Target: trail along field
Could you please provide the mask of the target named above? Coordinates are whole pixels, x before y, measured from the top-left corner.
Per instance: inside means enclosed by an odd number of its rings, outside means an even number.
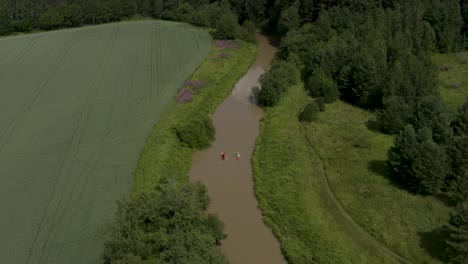
[[[132,182],[132,173],[149,132],[169,102],[183,83],[205,58],[211,49],[211,39],[207,33],[182,24],[156,21],[142,21],[111,24],[4,38],[0,39],[0,257],[1,263],[97,263],[102,253],[104,227],[113,217],[117,200],[130,191]]]

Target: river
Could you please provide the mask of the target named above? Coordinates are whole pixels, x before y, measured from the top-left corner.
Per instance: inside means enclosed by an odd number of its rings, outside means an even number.
[[[257,34],[258,53],[256,62],[249,70],[237,83],[232,92],[217,109],[212,118],[216,129],[216,139],[209,149],[199,152],[195,155],[189,175],[192,182],[199,181],[206,185],[211,201],[208,211],[217,214],[225,226],[224,230],[228,237],[222,241],[220,248],[232,264],[263,263],[267,264],[286,263],[281,251],[279,242],[274,236],[270,228],[265,225],[262,219],[262,214],[255,196],[251,160],[256,140],[259,133],[262,110],[250,102],[249,97],[251,93],[252,87],[256,86],[261,75],[269,69],[277,50],[272,39],[262,35]],[[226,152],[228,160],[221,160],[221,152]],[[238,151],[241,155],[240,160],[236,159],[235,155]]]

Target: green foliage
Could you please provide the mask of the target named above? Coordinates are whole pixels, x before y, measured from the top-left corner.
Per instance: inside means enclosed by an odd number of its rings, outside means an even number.
[[[64,17],[63,16],[58,10],[54,9],[50,9],[45,13],[40,16],[39,19],[40,28],[42,29],[49,30],[58,28],[62,25],[64,21]]]
[[[448,234],[446,241],[447,249],[447,255],[449,259],[448,263],[465,264],[468,259],[468,200],[459,204],[457,208],[456,214],[452,214],[448,222],[444,227],[445,230]]]
[[[299,3],[300,2],[296,1],[287,9],[283,12],[282,12],[278,21],[277,29],[279,33],[284,34],[292,30],[295,30],[299,28],[301,23],[299,15]]]
[[[315,101],[317,104],[320,112],[324,112],[326,107],[325,106],[325,102],[323,97],[318,97],[314,99],[316,100]]]
[[[384,109],[377,112],[379,124],[383,132],[390,134],[394,134],[399,132],[410,120],[413,112],[411,106],[406,103],[402,97],[392,96],[383,100]]]
[[[426,127],[421,129],[416,132],[412,126],[408,124],[395,139],[395,145],[391,147],[388,153],[388,165],[392,176],[413,191],[417,193],[428,194],[433,194],[438,193],[443,186],[443,182],[449,170],[447,156],[444,148],[438,145],[433,141],[430,129]]]
[[[420,103],[419,101],[416,106],[416,110],[413,117],[412,123],[415,129],[418,129],[426,127],[430,128],[434,141],[439,144],[446,143],[449,139],[451,135],[450,120],[446,109],[439,97],[429,96],[422,99]]]
[[[255,43],[255,25],[252,21],[248,20],[246,20],[238,30],[237,36],[239,39],[253,43]]]
[[[177,134],[180,140],[187,145],[192,148],[200,150],[208,148],[211,144],[214,139],[215,135],[215,129],[211,118],[207,115],[199,114],[194,116],[192,119],[185,124],[177,128]]]
[[[447,148],[447,152],[450,158],[451,166],[450,176],[448,179],[451,181],[447,183],[448,189],[453,190],[456,200],[462,201],[467,199],[468,195],[468,101],[459,110],[458,115],[452,123],[451,126],[454,132],[454,136],[451,138]]]
[[[81,12],[82,12],[81,8],[78,4],[72,3],[73,4],[67,3],[62,3],[58,8],[59,12],[63,15],[63,26],[68,27],[73,27],[80,26],[82,23],[82,19]]]
[[[459,108],[458,113],[458,114],[455,119],[452,123],[451,125],[455,134],[460,136],[463,135],[468,135],[468,98],[463,105]]]
[[[354,147],[359,148],[364,148],[366,149],[371,147],[371,143],[368,138],[368,137],[361,135],[360,134],[355,140],[353,144]]]
[[[217,245],[225,236],[222,231],[223,226],[217,217],[206,213],[209,201],[205,186],[198,184],[185,184],[177,187],[172,181],[161,186],[162,193],[154,192],[143,195],[136,196],[118,203],[117,222],[112,226],[109,239],[105,244],[104,263],[220,263],[227,263],[226,259],[217,249]]]
[[[429,22],[434,29],[437,39],[437,45],[439,50],[443,52],[450,52],[457,51],[461,45],[461,35],[460,35],[463,25],[463,19],[461,15],[460,0],[447,0],[443,1],[439,0],[434,1],[431,1],[424,16],[425,20]]]
[[[314,121],[318,119],[318,114],[320,110],[318,104],[314,101],[312,101],[307,104],[302,111],[299,116],[299,120],[305,122],[310,122]]]
[[[257,101],[261,107],[273,106],[278,103],[282,95],[287,89],[288,87],[297,83],[299,78],[299,74],[293,63],[281,60],[279,60],[274,62],[272,66],[270,71],[263,75],[260,80],[261,85],[261,89],[258,93]]]
[[[337,88],[336,82],[331,78],[327,77],[325,73],[321,67],[314,69],[313,74],[309,77],[305,87],[306,89],[312,97],[323,97],[324,103],[330,103],[336,101],[339,97],[339,92]]]
[[[216,29],[213,33],[213,37],[217,39],[235,39],[237,35],[237,31],[239,26],[238,24],[236,15],[232,14],[228,14],[226,15],[221,17],[219,21],[216,25]]]

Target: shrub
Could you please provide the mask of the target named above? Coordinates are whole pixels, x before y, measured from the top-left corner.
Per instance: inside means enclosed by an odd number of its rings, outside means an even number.
[[[357,137],[353,144],[354,147],[359,148],[370,148],[371,144],[371,143],[367,137],[365,136],[361,136]]]
[[[200,116],[192,120],[180,127],[176,129],[177,135],[181,141],[186,144],[190,147],[196,149],[205,149],[209,147],[214,139],[215,135],[215,130],[214,126],[210,117],[206,115],[200,115]]]
[[[286,91],[289,86],[296,84],[299,78],[298,71],[293,63],[281,60],[279,60],[274,62],[270,71],[262,76],[260,80],[261,88],[258,94],[257,100],[259,105],[263,107],[268,106],[273,106],[277,104],[280,99],[281,95]]]
[[[320,112],[324,112],[325,110],[325,102],[323,97],[318,97],[314,99],[316,100],[315,101],[317,104]]]
[[[238,38],[245,41],[254,43],[255,41],[255,24],[249,20],[245,20],[241,27],[239,27],[237,35],[238,35]]]
[[[314,101],[312,102],[307,104],[299,116],[299,120],[305,122],[310,122],[314,121],[318,119],[319,108],[318,104]]]
[[[330,103],[336,101],[339,97],[339,93],[336,82],[331,78],[327,76],[322,68],[316,68],[313,73],[308,79],[306,83],[306,89],[312,97],[323,97],[324,103]]]
[[[235,39],[237,34],[239,25],[238,26],[237,17],[233,14],[229,14],[222,16],[216,26],[216,31],[214,31],[213,36],[214,38],[219,39]]]
[[[220,241],[226,237],[223,231],[223,224],[216,216],[206,212],[209,201],[206,189],[202,184],[186,184],[179,186],[168,182],[166,186],[162,186],[161,191],[132,197],[128,200],[123,201],[118,204],[117,219],[116,223],[110,227],[110,233],[105,245],[103,263],[194,263],[193,259],[199,260],[195,263],[215,263],[222,264],[227,263],[226,259],[216,248]]]

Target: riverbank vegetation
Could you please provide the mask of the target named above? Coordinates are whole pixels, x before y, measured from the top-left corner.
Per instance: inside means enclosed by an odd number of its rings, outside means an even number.
[[[300,186],[290,185],[289,193],[295,193],[296,211],[309,210],[311,214],[295,214],[296,222],[287,219],[294,209],[283,209],[289,201],[280,199],[286,192],[281,190],[288,181],[295,182],[308,167],[288,157],[303,144],[288,138],[286,147],[277,142],[278,148],[270,145],[281,130],[275,123],[287,121],[276,112],[281,109],[304,121],[304,131],[295,135],[308,138],[312,149],[308,156],[321,160],[326,178],[332,192],[328,199],[335,197],[342,208],[341,217],[358,224],[357,230],[362,228],[384,252],[395,260],[413,263],[436,263],[443,261],[458,263],[463,259],[467,260],[466,189],[468,163],[466,117],[468,102],[463,88],[451,95],[441,95],[445,88],[439,89],[438,83],[446,86],[448,75],[439,75],[433,56],[440,63],[444,58],[461,55],[434,55],[435,52],[451,53],[462,51],[466,46],[468,3],[464,1],[421,1],[410,2],[392,1],[355,1],[351,2],[331,1],[319,4],[314,2],[277,2],[272,9],[277,11],[276,19],[270,20],[269,29],[281,34],[280,59],[293,64],[300,71],[305,91],[318,104],[327,103],[323,112],[308,119],[303,116],[307,113],[317,114],[317,106],[313,111],[281,106],[295,87],[277,89],[271,83],[265,88],[274,90],[257,94],[259,103],[272,94],[280,93],[279,100],[266,106],[266,116],[256,151],[256,189],[268,222],[278,236],[291,263],[304,263],[304,259],[297,248],[289,245],[301,245],[312,239],[307,232],[297,235],[297,222],[315,222],[324,209],[316,206],[304,209],[302,205],[312,198],[302,198]],[[456,64],[451,72],[457,79],[457,86],[464,82],[463,66]],[[294,165],[299,167],[294,175],[281,170]],[[323,173],[309,171],[312,179],[319,177]],[[321,198],[318,192],[307,192],[316,199]],[[274,155],[265,157],[264,147]],[[355,236],[355,243],[361,244],[361,236]],[[323,255],[330,250],[318,246]],[[345,253],[336,252],[332,255],[338,258]],[[367,256],[366,250],[361,247],[360,254]]]
[[[195,151],[208,147],[214,136],[214,131],[209,116],[229,93],[236,82],[248,69],[256,57],[256,46],[250,43],[237,41],[218,41],[213,43],[213,51],[185,84],[178,97],[174,99],[152,131],[146,143],[134,174],[133,190],[129,198],[120,203],[115,223],[110,228],[104,256],[106,263],[153,263],[157,261],[164,263],[226,263],[227,261],[218,251],[217,245],[224,236],[222,232],[222,224],[217,217],[206,213],[209,198],[204,187],[189,183],[187,174]],[[187,129],[195,128],[200,137],[193,138]]]

